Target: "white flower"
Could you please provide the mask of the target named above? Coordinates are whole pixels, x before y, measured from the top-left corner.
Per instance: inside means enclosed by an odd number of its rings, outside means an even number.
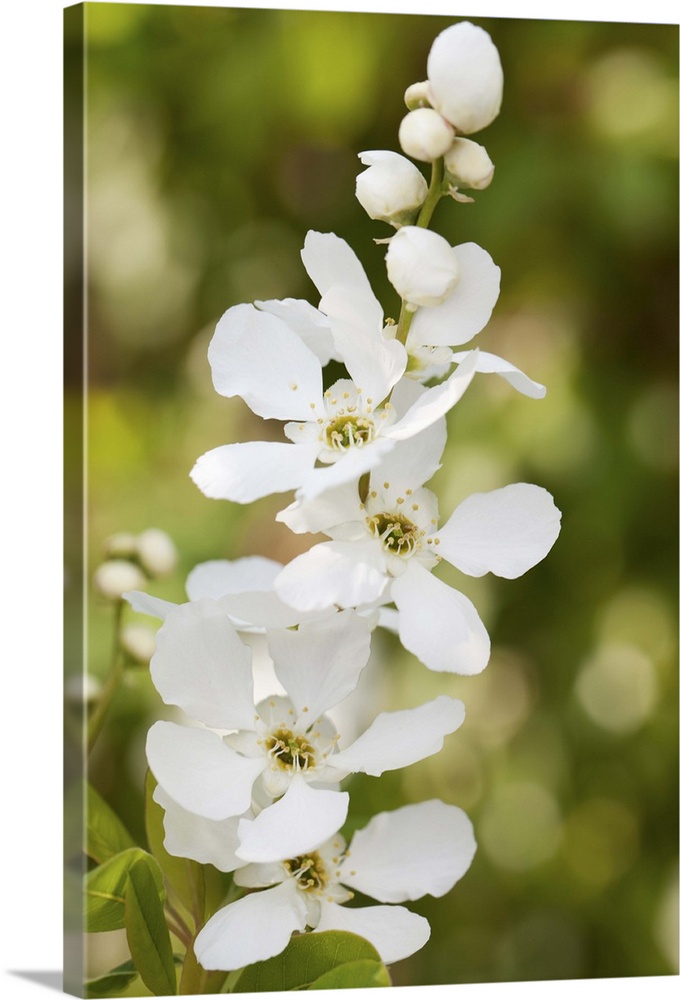
[[[356,197],[370,218],[387,222],[396,226],[412,221],[415,214],[425,200],[428,190],[427,182],[418,168],[409,160],[395,152],[380,150],[360,152],[359,157],[362,163],[369,167],[356,178]]]
[[[482,190],[488,187],[492,180],[495,168],[485,148],[472,140],[461,137],[456,137],[444,157],[446,170],[453,186],[476,190]]]
[[[408,376],[423,380],[433,375],[445,373],[451,364],[472,364],[469,350],[454,352],[449,348],[465,344],[484,328],[489,320],[500,291],[500,270],[486,251],[474,243],[465,243],[452,248],[458,267],[457,279],[446,297],[438,305],[424,306],[415,311],[406,339],[406,348],[409,355]],[[496,355],[477,350],[474,362],[475,373],[497,373],[521,393],[532,398],[543,398],[546,392],[545,386],[533,380],[511,363]]]
[[[400,124],[398,133],[400,146],[407,155],[424,162],[432,162],[438,159],[446,153],[454,139],[455,133],[452,127],[438,112],[431,108],[422,107],[411,111],[405,116]]]
[[[458,264],[455,252],[445,239],[437,233],[415,226],[408,226],[400,229],[390,240],[386,256],[388,278],[399,294],[408,303],[415,306],[433,306],[443,302],[458,280]]]
[[[418,899],[427,894],[438,897],[448,892],[470,867],[476,848],[472,826],[464,811],[435,799],[376,815],[363,830],[356,832],[348,849],[339,833],[313,851],[286,857],[268,864],[253,864],[235,871],[234,882],[245,887],[262,889],[226,906],[213,915],[195,940],[195,951],[200,964],[207,969],[234,970],[283,952],[293,932],[343,930],[357,934],[371,942],[387,965],[407,957],[424,946],[430,936],[429,922],[403,907],[392,905],[345,908],[341,905],[359,891],[389,905]]]
[[[96,589],[106,598],[113,601],[121,600],[123,594],[128,591],[142,587],[146,582],[146,578],[139,567],[125,559],[111,559],[100,565],[94,573],[93,582]]]
[[[230,308],[219,322],[209,350],[214,386],[224,396],[240,395],[254,412],[266,419],[288,420],[283,430],[292,444],[267,441],[223,445],[200,456],[190,475],[208,497],[247,503],[272,493],[296,489],[299,496],[313,497],[344,482],[355,481],[365,472],[377,466],[398,440],[414,436],[451,408],[462,396],[474,372],[475,358],[460,366],[444,384],[431,389],[407,411],[397,411],[386,399],[406,370],[407,354],[402,344],[383,332],[383,313],[358,259],[344,241],[332,234],[307,233],[302,260],[322,296],[320,305],[329,322],[335,346],[351,375],[323,391],[321,362],[279,317],[246,304]]]
[[[181,809],[215,822],[242,815],[251,807],[253,795],[277,800],[252,819],[242,818],[238,825],[239,848],[235,854],[245,861],[267,861],[286,855],[314,849],[346,820],[349,796],[333,787],[348,774],[358,772],[379,776],[383,771],[403,767],[440,750],[445,735],[456,730],[464,718],[463,704],[444,695],[413,710],[381,714],[351,746],[338,751],[340,736],[325,712],[351,694],[369,657],[371,622],[351,612],[334,613],[329,619],[269,632],[269,646],[277,675],[289,696],[273,696],[255,705],[250,648],[243,644],[217,601],[206,599],[181,606],[169,616],[157,634],[157,649],[150,665],[152,680],[166,703],[175,705],[209,728],[188,727],[165,721],[154,723],[147,737],[147,758],[159,785]]]
[[[403,442],[371,479],[365,504],[346,488],[325,497],[323,505],[295,503],[277,516],[295,531],[322,531],[332,539],[318,544],[289,563],[277,579],[276,587],[284,600],[305,610],[334,603],[341,607],[353,607],[365,603],[393,601],[399,611],[398,629],[401,643],[431,669],[466,674],[479,673],[488,663],[490,644],[486,630],[469,599],[431,574],[431,570],[442,558],[470,576],[480,576],[489,572],[510,579],[520,576],[546,556],[560,532],[560,514],[547,490],[523,482],[482,494],[474,494],[464,500],[440,529],[436,495],[420,485],[438,468],[443,444],[435,426],[413,441]]]
[[[502,101],[503,75],[498,51],[487,32],[465,20],[451,26],[438,35],[431,48],[427,63],[430,103],[459,132],[466,134],[474,133],[488,126],[498,115]]]

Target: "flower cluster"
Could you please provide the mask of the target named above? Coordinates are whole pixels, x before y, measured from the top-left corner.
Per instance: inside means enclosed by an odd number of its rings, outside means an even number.
[[[385,256],[386,275],[401,301],[398,322],[386,317],[357,256],[339,235],[310,231],[305,238],[301,260],[320,297],[316,304],[291,298],[235,305],[220,318],[208,351],[214,387],[224,397],[240,397],[257,417],[280,422],[285,439],[227,443],[199,457],[190,476],[206,496],[246,504],[265,496],[294,491],[294,497],[276,516],[294,532],[328,536],[284,567],[264,557],[204,563],[187,580],[188,601],[177,606],[135,591],[127,596],[135,609],[162,617],[150,674],[163,700],[183,713],[178,721],[158,721],[149,732],[146,752],[165,814],[166,850],[233,874],[234,884],[250,892],[214,913],[193,942],[204,969],[232,970],[282,952],[292,934],[345,928],[368,938],[388,964],[414,953],[430,936],[427,921],[398,905],[343,908],[356,890],[389,905],[447,892],[466,871],[476,850],[470,821],[457,807],[431,800],[375,816],[347,845],[340,832],[350,809],[345,779],[359,772],[376,777],[433,755],[464,720],[463,704],[445,694],[411,709],[378,712],[358,734],[347,739],[335,713],[352,697],[369,662],[373,629],[380,624],[396,633],[402,645],[432,671],[477,674],[490,660],[490,638],[471,600],[435,575],[442,559],[469,576],[519,577],[546,556],[560,532],[560,514],[547,490],[525,482],[470,496],[441,520],[437,496],[427,484],[444,461],[448,415],[478,373],[497,373],[519,392],[538,400],[546,390],[507,360],[467,344],[486,326],[499,295],[500,271],[487,252],[472,242],[455,247],[427,228],[437,201],[445,195],[466,203],[458,188],[484,189],[494,170],[485,150],[464,136],[490,125],[500,109],[503,79],[498,52],[485,31],[463,21],[445,30],[431,46],[427,81],[409,86],[399,140],[409,159],[394,151],[364,151],[355,194],[370,217],[393,226]],[[275,688],[256,694],[252,636],[257,635],[272,666]],[[412,158],[433,164],[429,186]],[[325,368],[344,366],[343,376],[329,383]]]

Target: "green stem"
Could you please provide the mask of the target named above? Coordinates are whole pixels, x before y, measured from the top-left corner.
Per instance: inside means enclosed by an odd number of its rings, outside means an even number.
[[[415,225],[422,228],[428,228],[437,204],[443,195],[442,186],[444,174],[444,162],[442,157],[433,162],[428,193],[416,221]],[[405,344],[415,310],[407,308],[407,303],[402,299],[401,308],[395,337],[400,343]]]
[[[428,194],[423,204],[417,219],[416,226],[423,228],[428,228],[430,222],[435,208],[443,194],[442,188],[442,184],[444,173],[444,162],[442,157],[432,163],[432,170]]]
[[[101,731],[107,713],[125,669],[125,660],[120,644],[119,637],[123,608],[123,603],[122,599],[116,602],[114,616],[114,640],[109,674],[101,692],[97,705],[88,720],[88,753],[91,752]]]

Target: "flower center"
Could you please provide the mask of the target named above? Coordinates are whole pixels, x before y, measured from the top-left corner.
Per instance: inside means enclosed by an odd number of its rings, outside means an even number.
[[[375,433],[375,425],[371,419],[363,416],[345,415],[330,420],[325,429],[325,443],[329,448],[340,451],[344,451],[353,446],[359,447],[373,440]]]
[[[368,520],[368,524],[374,536],[380,539],[383,545],[389,552],[406,557],[411,555],[420,547],[420,540],[424,533],[412,522],[402,515],[391,512],[384,512],[376,515]]]
[[[315,767],[314,746],[303,737],[295,734],[289,729],[283,727],[267,737],[265,744],[268,755],[284,770],[304,770]]]
[[[300,889],[309,892],[322,890],[330,883],[330,876],[326,869],[320,856],[316,851],[305,855],[284,861],[284,866],[297,881]]]

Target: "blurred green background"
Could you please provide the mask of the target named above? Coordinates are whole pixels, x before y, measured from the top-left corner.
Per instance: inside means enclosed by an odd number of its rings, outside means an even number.
[[[678,31],[676,26],[479,18],[500,50],[506,81],[502,115],[478,138],[496,163],[495,181],[472,205],[440,204],[433,225],[453,244],[473,240],[489,251],[502,270],[501,298],[478,346],[502,354],[549,387],[545,401],[526,400],[501,381],[479,376],[451,417],[445,466],[435,481],[443,519],[466,494],[524,480],[547,487],[563,512],[562,536],[545,562],[516,582],[441,574],[474,600],[492,636],[492,662],[479,678],[434,675],[385,637],[379,642],[386,707],[413,706],[444,691],[465,700],[467,720],[437,757],[380,779],[352,779],[352,824],[379,810],[436,795],[469,811],[480,846],[471,870],[447,897],[411,904],[433,925],[431,942],[392,970],[395,984],[420,984],[660,975],[677,972],[678,720],[676,626],[677,555]],[[334,232],[347,239],[363,263],[388,316],[399,308],[374,239],[390,235],[387,226],[369,220],[353,197],[359,150],[396,148],[405,87],[425,77],[427,52],[436,34],[459,17],[92,4],[86,7],[88,348],[87,529],[90,573],[100,564],[104,540],[114,532],[164,528],[180,548],[181,569],[151,591],[181,601],[186,573],[200,560],[262,554],[285,562],[311,543],[273,521],[285,498],[273,497],[245,507],[204,499],[187,475],[197,456],[217,444],[262,437],[262,426],[239,399],[225,400],[213,391],[205,353],[216,319],[232,304],[270,296],[318,299],[298,257],[307,228]],[[92,781],[139,834],[145,733],[163,706],[141,668],[122,692],[93,762]],[[93,595],[89,615],[89,670],[100,677],[107,671],[112,611]],[[92,960],[99,969],[120,961],[120,940],[101,935]],[[74,328],[66,356],[76,361],[81,342]],[[75,373],[66,398],[79,391]]]

